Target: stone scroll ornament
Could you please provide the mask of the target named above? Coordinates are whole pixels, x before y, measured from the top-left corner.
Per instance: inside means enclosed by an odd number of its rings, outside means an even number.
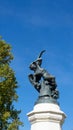
[[[29,80],[34,87],[39,93],[39,96],[35,104],[42,103],[53,103],[58,104],[57,100],[59,97],[59,91],[57,89],[57,85],[55,79],[55,77],[50,74],[46,71],[47,70],[41,67],[42,61],[42,57],[41,59],[42,54],[46,51],[44,50],[42,51],[41,52],[36,60],[31,63],[29,67],[33,72],[32,74],[29,74]]]

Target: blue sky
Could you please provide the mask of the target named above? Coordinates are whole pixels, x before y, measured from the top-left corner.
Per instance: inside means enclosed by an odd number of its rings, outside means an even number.
[[[67,117],[63,126],[63,130],[73,130],[73,1],[71,0],[20,0],[22,1],[15,0],[9,1],[11,0],[0,0],[0,35],[2,35],[5,40],[12,45],[12,51],[14,56],[14,60],[13,60],[11,65],[16,74],[17,80],[20,86],[17,91],[19,96],[19,100],[18,101],[15,105],[16,108],[21,110],[22,111],[20,115],[21,120],[24,122],[24,127],[20,127],[20,130],[30,130],[30,125],[27,117],[26,114],[32,110],[35,102],[36,101],[38,96],[38,92],[36,91],[30,83],[28,79],[28,74],[32,72],[29,69],[29,65],[32,61],[36,59],[41,50],[45,49],[46,51],[43,56],[43,62],[42,67],[46,68],[45,69],[56,77],[56,80],[60,94],[59,102],[60,104],[61,110],[62,110],[66,113]]]

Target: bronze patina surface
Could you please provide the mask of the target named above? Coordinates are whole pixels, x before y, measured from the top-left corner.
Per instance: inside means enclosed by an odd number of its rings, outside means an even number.
[[[59,97],[59,91],[57,89],[57,85],[55,79],[55,77],[51,75],[51,74],[47,72],[47,70],[41,67],[42,61],[42,57],[41,59],[42,54],[46,51],[44,50],[42,51],[41,52],[37,59],[31,63],[29,67],[33,72],[32,74],[29,74],[29,80],[31,83],[39,93],[39,96],[37,102],[36,100],[36,104],[39,103],[54,103],[58,104],[57,100]]]

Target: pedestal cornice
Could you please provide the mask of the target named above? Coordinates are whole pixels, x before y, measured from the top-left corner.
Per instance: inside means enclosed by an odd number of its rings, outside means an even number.
[[[50,127],[51,122],[52,123],[55,125],[57,125],[57,124],[61,127],[63,123],[65,118],[66,118],[66,116],[63,111],[61,111],[59,106],[57,104],[47,103],[43,103],[35,105],[33,111],[32,111],[27,114],[29,118],[29,120],[31,124],[32,125],[37,123],[41,123],[42,121],[43,124],[48,123]]]

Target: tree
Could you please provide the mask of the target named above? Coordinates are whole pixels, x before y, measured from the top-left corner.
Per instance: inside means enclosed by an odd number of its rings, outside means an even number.
[[[16,80],[15,74],[11,67],[10,66],[11,61],[13,60],[13,56],[11,52],[11,48],[10,44],[6,43],[3,39],[2,41],[2,38],[0,38],[0,129],[3,130],[17,130],[19,129],[19,125],[23,124],[22,123],[19,118],[19,115],[20,111],[16,110],[14,107],[13,102],[16,101],[17,101],[18,97],[16,90],[18,88],[18,84]]]

